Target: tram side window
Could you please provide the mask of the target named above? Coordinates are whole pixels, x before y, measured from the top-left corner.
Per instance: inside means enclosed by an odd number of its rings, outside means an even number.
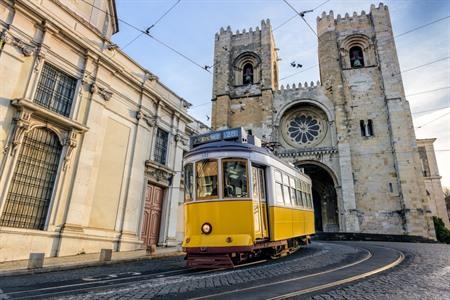
[[[291,203],[296,206],[298,206],[299,205],[297,200],[295,188],[295,182],[294,178],[290,177],[289,178],[290,185],[291,199]]]
[[[307,193],[309,202],[308,205],[309,203],[309,208],[312,208],[313,207],[312,202],[311,187],[308,183],[307,186]]]
[[[301,188],[301,183],[299,179],[296,179],[295,182],[296,193],[298,206],[304,206],[304,201],[302,197]]]
[[[283,174],[283,189],[284,199],[285,205],[291,205],[291,199],[289,185],[289,177],[285,174]]]
[[[275,171],[275,193],[276,202],[280,204],[284,204],[283,195],[282,174],[278,171]]]
[[[205,160],[196,162],[196,200],[204,200],[218,198],[218,165],[217,160]]]
[[[307,196],[306,187],[306,183],[303,183],[302,181],[301,186],[301,190],[302,190],[301,192],[303,200],[304,205],[305,207],[309,207],[309,201]]]
[[[228,160],[223,160],[223,179],[224,197],[229,198],[248,198],[248,188],[247,165],[247,160]]]
[[[185,190],[185,200],[186,202],[194,200],[193,199],[193,165],[191,164],[187,164],[184,169]]]

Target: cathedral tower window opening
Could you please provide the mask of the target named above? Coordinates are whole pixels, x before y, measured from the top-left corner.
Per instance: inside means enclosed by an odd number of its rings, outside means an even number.
[[[253,82],[254,77],[253,74],[254,73],[253,66],[251,63],[248,63],[244,65],[243,72],[242,77],[243,75],[243,84],[246,85],[253,84],[254,80]]]
[[[54,67],[46,62],[42,70],[40,80],[39,80],[35,97],[35,102],[40,105],[61,115],[68,117],[70,113],[75,92],[76,84],[77,80]]]
[[[261,60],[258,55],[252,52],[245,52],[240,55],[234,59],[233,68],[234,72],[233,73],[233,85],[237,86],[246,85],[250,85],[259,83],[261,76],[260,71],[261,64]]]
[[[0,226],[43,230],[46,222],[47,216],[60,162],[62,147],[56,134],[47,128],[35,128],[26,134],[19,153],[17,165],[16,165],[3,211],[0,218]]]
[[[364,67],[364,59],[363,50],[358,46],[353,46],[349,51],[350,57],[350,61],[352,69],[353,68],[357,68]]]
[[[168,144],[168,133],[158,127],[156,139],[155,148],[154,160],[159,163],[163,165],[165,165],[167,160]]]
[[[366,137],[370,137],[374,135],[373,128],[373,121],[370,119],[368,119],[367,122],[363,120],[360,120],[360,124],[361,136]]]

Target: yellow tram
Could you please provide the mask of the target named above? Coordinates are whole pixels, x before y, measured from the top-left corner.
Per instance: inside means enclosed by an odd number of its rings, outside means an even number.
[[[209,133],[191,138],[191,149],[184,158],[185,198],[185,235],[182,247],[187,254],[187,266],[192,267],[229,267],[249,258],[264,255],[275,256],[285,253],[301,244],[307,244],[314,231],[314,215],[311,191],[311,181],[309,177],[291,165],[280,160],[265,148],[261,147],[258,139],[252,135],[247,136],[242,127]]]

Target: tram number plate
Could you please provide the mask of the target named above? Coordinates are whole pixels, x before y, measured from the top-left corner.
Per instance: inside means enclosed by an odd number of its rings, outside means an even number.
[[[203,153],[202,156],[202,158],[205,158],[203,159],[208,158],[208,153]]]

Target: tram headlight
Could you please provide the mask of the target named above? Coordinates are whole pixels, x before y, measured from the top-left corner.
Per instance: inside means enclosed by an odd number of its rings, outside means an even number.
[[[210,234],[212,230],[212,228],[211,224],[207,223],[204,223],[201,227],[201,231],[205,234]]]

